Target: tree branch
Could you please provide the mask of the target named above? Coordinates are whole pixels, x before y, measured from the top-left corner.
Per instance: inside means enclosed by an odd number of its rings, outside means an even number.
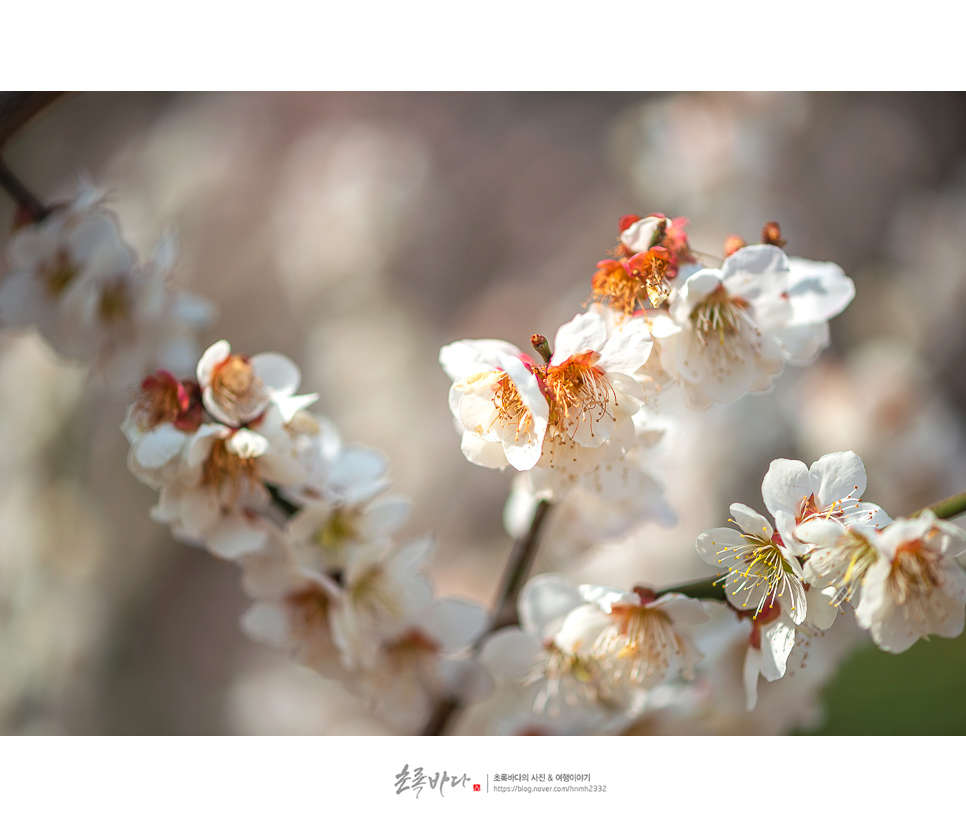
[[[485,638],[498,629],[518,623],[517,598],[530,573],[538,548],[541,533],[552,504],[541,500],[537,505],[530,527],[526,534],[516,540],[506,566],[494,606],[490,626],[477,640],[473,648],[474,653],[478,652]],[[464,705],[456,698],[445,698],[438,703],[419,733],[425,736],[443,735]]]

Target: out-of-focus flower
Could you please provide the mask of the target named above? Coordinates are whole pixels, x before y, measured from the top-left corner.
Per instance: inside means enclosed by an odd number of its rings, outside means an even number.
[[[386,541],[378,541],[354,553],[349,560],[341,577],[341,584],[345,591],[345,602],[333,614],[332,621],[334,637],[341,651],[345,665],[352,669],[372,669],[378,661],[380,646],[387,635],[395,633],[401,623],[411,623],[413,617],[428,607],[433,599],[432,584],[423,567],[430,554],[434,544],[431,538],[425,537],[391,549]]]
[[[521,683],[528,690],[530,711],[539,714],[546,713],[552,720],[569,711],[590,715],[603,715],[609,698],[605,681],[598,666],[589,655],[591,644],[558,643],[557,636],[568,614],[585,603],[574,583],[562,576],[544,573],[533,578],[523,587],[518,604],[521,625],[504,628],[487,638],[480,652],[480,660],[495,676]]]
[[[231,352],[230,344],[224,339],[206,349],[197,366],[197,375],[205,407],[216,420],[228,426],[237,427],[251,423],[264,413],[273,402],[279,407],[284,422],[289,422],[296,412],[318,399],[316,394],[293,396],[301,381],[301,374],[296,364],[286,356],[275,353],[262,353],[251,358]]]
[[[882,557],[867,569],[863,575],[861,598],[856,608],[856,619],[861,627],[870,631],[873,639],[881,648],[894,653],[904,652],[918,639],[934,633],[944,637],[956,637],[963,632],[966,606],[966,574],[955,558],[964,550],[964,532],[954,525],[937,519],[928,509],[917,518],[898,519],[874,538]]]
[[[393,726],[411,731],[427,718],[432,708],[443,699],[456,699],[463,703],[472,703],[486,697],[493,688],[492,678],[474,659],[457,656],[465,653],[486,627],[489,616],[483,607],[471,601],[453,598],[436,599],[425,609],[414,613],[382,636],[374,659],[368,667],[350,681],[349,686],[372,703],[377,713]]]
[[[175,287],[171,278],[176,248],[172,237],[163,239],[150,259],[142,264],[123,239],[115,215],[104,207],[101,194],[86,186],[72,203],[54,208],[44,219],[16,230],[7,252],[12,269],[0,285],[0,321],[17,326],[34,325],[57,352],[66,357],[91,363],[94,376],[113,390],[126,390],[159,366],[180,373],[188,371],[185,357],[196,358],[196,333],[211,322],[212,305]]]
[[[616,682],[623,680],[647,687],[653,687],[678,670],[686,680],[693,679],[695,666],[703,657],[695,644],[691,631],[692,627],[707,620],[708,616],[700,601],[674,592],[657,597],[649,588],[635,587],[630,593],[606,586],[583,585],[579,589],[582,597],[590,603],[590,612],[582,606],[568,616],[568,622],[574,620],[580,611],[587,625],[596,621],[597,636],[593,645],[593,653]]]

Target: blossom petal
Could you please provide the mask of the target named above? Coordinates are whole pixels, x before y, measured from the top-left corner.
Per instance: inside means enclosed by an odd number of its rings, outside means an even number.
[[[802,461],[786,459],[775,459],[770,465],[762,482],[762,496],[766,507],[773,516],[779,511],[785,511],[797,517],[803,501],[811,495],[813,490],[808,468]]]
[[[561,326],[556,333],[550,365],[557,365],[574,356],[578,356],[590,351],[599,353],[607,340],[607,330],[605,321],[600,315],[591,311],[577,315],[569,322]]]
[[[280,353],[268,352],[251,357],[251,368],[262,380],[265,385],[282,396],[294,394],[301,382],[301,373],[297,364],[290,358]]]

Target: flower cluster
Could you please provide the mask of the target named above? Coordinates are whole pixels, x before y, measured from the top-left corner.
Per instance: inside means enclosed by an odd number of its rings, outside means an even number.
[[[829,631],[842,611],[854,609],[855,622],[883,649],[897,654],[931,633],[951,638],[963,632],[966,603],[966,573],[955,558],[966,549],[966,536],[960,528],[940,520],[928,509],[916,517],[893,520],[877,505],[860,500],[867,484],[863,463],[853,452],[829,453],[808,467],[802,462],[783,459],[773,461],[762,483],[762,497],[771,519],[740,503],[732,504],[731,513],[738,530],[722,526],[699,535],[695,549],[705,562],[722,570],[727,601],[739,615],[752,621],[743,671],[749,710],[756,702],[759,675],[772,682],[785,676],[789,655],[802,640]]]
[[[526,487],[532,495],[560,500],[573,487],[587,489],[595,475],[647,443],[655,417],[661,415],[661,393],[681,386],[693,408],[731,402],[746,393],[767,390],[786,362],[810,362],[828,342],[828,319],[842,312],[854,295],[854,285],[837,266],[787,257],[775,243],[784,244],[775,224],[767,224],[761,245],[730,244],[721,268],[700,267],[689,245],[683,217],[673,220],[659,214],[621,218],[616,258],[600,262],[592,281],[591,307],[558,329],[552,345],[539,334],[530,340],[543,361],[536,360],[512,344],[495,340],[462,340],[441,349],[440,363],[453,382],[448,399],[468,461],[494,469],[509,466],[526,474]]]
[[[185,374],[197,359],[197,332],[211,322],[212,305],[178,288],[172,278],[175,250],[172,238],[161,240],[152,258],[141,263],[132,248],[123,240],[116,216],[105,207],[103,195],[85,185],[72,202],[54,207],[40,219],[21,214],[7,251],[9,270],[0,284],[0,323],[15,326],[34,326],[61,356],[91,364],[96,375],[111,389],[127,392],[149,371],[162,365]]]
[[[248,635],[288,652],[298,662],[343,683],[398,727],[413,730],[442,697],[474,698],[486,692],[491,682],[485,671],[463,655],[487,624],[486,611],[476,603],[454,598],[436,598],[425,567],[434,543],[428,537],[397,545],[391,537],[408,518],[409,502],[389,495],[386,457],[375,451],[343,443],[334,427],[306,410],[318,397],[297,394],[301,376],[297,365],[282,354],[264,353],[249,357],[232,351],[228,341],[219,341],[203,353],[194,378],[179,379],[165,369],[145,378],[122,426],[130,444],[129,467],[138,479],[161,493],[151,517],[170,526],[176,537],[241,566],[244,587],[254,602],[242,621]]]

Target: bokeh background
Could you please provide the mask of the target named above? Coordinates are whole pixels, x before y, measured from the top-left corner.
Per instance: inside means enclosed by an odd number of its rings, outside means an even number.
[[[584,582],[671,584],[706,573],[692,548],[696,534],[725,522],[731,501],[761,506],[760,481],[771,459],[782,456],[812,461],[826,452],[854,448],[870,471],[866,496],[897,516],[966,488],[966,330],[966,98],[956,94],[86,94],[63,98],[5,148],[6,163],[45,201],[69,197],[82,174],[109,190],[126,236],[144,257],[165,230],[180,238],[179,282],[216,303],[220,316],[204,344],[226,337],[241,352],[281,351],[303,368],[303,390],[320,392],[318,410],[335,420],[346,440],[380,448],[390,456],[395,489],[415,502],[406,535],[435,532],[439,544],[431,567],[438,590],[490,603],[510,544],[500,521],[511,476],[467,464],[445,402],[449,382],[436,363],[439,346],[455,339],[493,337],[525,345],[532,332],[552,333],[581,309],[595,264],[616,241],[616,219],[624,213],[687,215],[695,249],[717,255],[730,232],[754,241],[764,221],[779,220],[791,254],[839,263],[857,283],[857,298],[832,324],[832,346],[813,367],[787,369],[772,392],[694,415],[684,444],[655,461],[680,522],[673,530],[650,524],[565,566]],[[127,473],[120,423],[127,404],[87,385],[84,369],[63,363],[31,332],[0,331],[0,731],[5,733],[360,734],[389,731],[343,690],[245,638],[237,623],[247,604],[235,567],[177,543],[147,516],[156,496]],[[825,691],[809,730],[834,733],[959,733],[965,731],[966,639],[936,639],[897,657],[860,648]],[[14,202],[0,193],[0,222],[8,229]],[[536,569],[560,569],[549,544]]]

